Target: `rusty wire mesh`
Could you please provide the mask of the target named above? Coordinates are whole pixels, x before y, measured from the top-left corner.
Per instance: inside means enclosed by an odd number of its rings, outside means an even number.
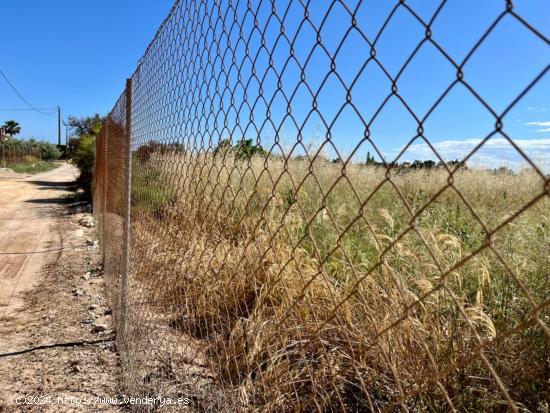
[[[364,18],[371,10],[365,1],[187,1],[177,1],[144,55],[97,139],[94,196],[109,289],[115,310],[125,392],[135,396],[187,397],[196,411],[494,411],[511,410],[547,411],[550,396],[549,295],[550,208],[548,171],[511,137],[504,125],[515,108],[530,92],[543,90],[548,63],[525,81],[500,85],[512,91],[498,101],[485,98],[482,85],[468,80],[469,66],[502,25],[511,24],[547,51],[548,39],[519,12],[511,1],[495,2],[494,12],[460,57],[454,56],[437,38],[442,25],[460,19],[451,1],[433,2],[430,14],[413,1],[387,2],[377,25],[365,27]],[[429,122],[458,89],[482,109],[489,126],[486,135],[454,163],[429,134]],[[506,144],[522,160],[522,169],[469,168],[472,160],[493,143]],[[411,125],[405,142],[391,155],[381,148],[386,124],[380,120],[391,104]],[[448,74],[438,94],[422,93],[428,82],[437,81],[411,69],[427,48],[431,51],[424,70],[436,66]],[[435,162],[407,162],[409,152],[420,143]],[[402,18],[421,32],[420,37],[400,35]],[[359,125],[356,137],[338,136],[342,123]],[[419,86],[414,96],[400,91],[407,75]],[[408,51],[386,42],[392,32],[399,42],[414,42]],[[455,106],[443,113],[450,120],[461,117],[463,110]],[[400,64],[388,64],[387,53],[401,56]],[[162,411],[179,411],[181,406],[162,406]],[[379,96],[372,92],[382,83],[385,91]],[[134,406],[148,412],[151,406]]]

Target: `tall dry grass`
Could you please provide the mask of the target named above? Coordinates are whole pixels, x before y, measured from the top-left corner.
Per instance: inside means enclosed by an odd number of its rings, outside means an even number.
[[[543,186],[544,180],[533,172],[514,174],[469,170],[456,171],[451,181],[445,169],[411,171],[388,174],[381,168],[313,161],[254,158],[246,162],[230,158],[166,153],[153,155],[145,163],[135,162],[133,177],[133,238],[135,278],[142,283],[159,309],[172,317],[171,327],[196,338],[206,350],[209,365],[224,388],[233,393],[245,411],[370,411],[406,409],[413,411],[447,411],[452,407],[462,411],[506,411],[509,399],[532,411],[548,409],[550,381],[549,309],[550,200]]]

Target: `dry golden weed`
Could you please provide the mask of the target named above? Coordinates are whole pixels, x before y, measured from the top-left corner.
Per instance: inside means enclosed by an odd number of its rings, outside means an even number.
[[[511,335],[512,330],[531,317],[532,305],[548,299],[548,259],[550,207],[547,196],[494,234],[491,248],[483,248],[487,239],[483,228],[493,229],[543,190],[540,177],[526,172],[518,175],[496,174],[490,171],[463,170],[455,172],[454,185],[433,198],[447,183],[447,173],[442,170],[404,172],[386,179],[384,170],[356,165],[348,166],[346,177],[352,185],[337,182],[342,170],[321,160],[309,166],[307,162],[257,158],[247,161],[217,161],[206,156],[165,163],[162,155],[153,154],[148,164],[139,166],[138,174],[154,173],[175,184],[173,195],[151,209],[143,182],[133,202],[134,275],[171,318],[172,327],[203,342],[210,365],[224,385],[233,389],[248,410],[273,411],[352,410],[395,409],[401,401],[412,410],[442,410],[451,399],[457,409],[491,410],[503,400],[496,381],[479,356],[481,347],[513,398],[534,409],[547,396],[548,368],[549,340],[532,322]],[[515,276],[530,290],[531,298],[525,296]],[[415,404],[406,397],[417,393]],[[459,190],[469,205],[454,190]]]

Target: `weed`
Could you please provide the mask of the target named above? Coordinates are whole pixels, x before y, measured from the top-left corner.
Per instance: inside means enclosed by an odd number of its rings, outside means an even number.
[[[36,159],[29,159],[32,157],[25,157],[25,163],[17,163],[9,165],[9,169],[10,169],[17,173],[24,173],[33,175],[38,173],[47,172],[59,167],[59,164],[51,162],[40,161]]]
[[[481,344],[486,346],[483,354],[513,398],[533,410],[550,397],[549,339],[535,323],[517,328],[532,316],[533,306],[549,299],[550,200],[545,196],[504,226],[499,226],[544,190],[543,181],[537,174],[461,170],[455,172],[453,188],[448,188],[446,171],[435,168],[396,174],[388,181],[383,168],[348,165],[345,180],[340,178],[341,167],[328,162],[284,161],[257,156],[245,161],[176,155],[151,155],[149,162],[134,169],[132,200],[136,214],[132,230],[136,278],[147,287],[161,310],[171,315],[173,327],[202,341],[219,379],[242,395],[245,404],[262,406],[262,410],[287,411],[382,409],[402,394],[419,393],[404,404],[409,410],[445,410],[447,396],[459,411],[499,410],[504,402],[497,383],[480,357]],[[489,249],[486,245],[487,233],[496,228]],[[548,311],[539,315],[548,321]]]

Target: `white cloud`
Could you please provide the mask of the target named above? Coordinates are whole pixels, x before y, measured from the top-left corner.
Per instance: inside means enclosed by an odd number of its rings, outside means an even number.
[[[543,129],[539,129],[535,132],[550,132],[550,128],[545,128]]]
[[[537,107],[529,106],[525,108],[529,111],[540,112],[547,112],[548,110],[548,108],[544,107]]]
[[[527,122],[526,125],[531,125],[543,127],[550,127],[550,121],[544,121],[542,122]]]
[[[486,167],[493,168],[503,166],[518,169],[526,165],[526,161],[520,153],[504,138],[491,138],[482,145],[468,160],[470,166]],[[513,141],[529,159],[543,170],[550,171],[550,138],[544,139],[525,139]],[[431,143],[443,160],[462,160],[481,143],[482,139],[467,139],[463,140],[449,140]],[[436,156],[427,143],[420,142],[410,145],[399,161],[429,160],[437,160]],[[397,155],[394,151],[393,158]]]

